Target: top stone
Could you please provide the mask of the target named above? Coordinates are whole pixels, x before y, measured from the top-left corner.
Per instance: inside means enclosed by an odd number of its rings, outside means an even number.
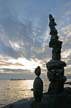
[[[52,15],[50,13],[49,18],[49,22],[50,20],[49,25],[51,32],[50,30],[50,35],[57,35],[58,32],[57,31],[55,27],[56,25],[55,21]]]

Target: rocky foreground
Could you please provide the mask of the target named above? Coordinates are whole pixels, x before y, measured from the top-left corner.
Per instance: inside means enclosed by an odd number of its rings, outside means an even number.
[[[50,94],[50,96],[48,93],[44,93],[43,96],[42,101],[40,103],[36,103],[34,100],[34,98],[27,99],[23,99],[18,101],[11,104],[9,104],[1,108],[71,108],[71,88],[66,88],[63,90],[65,91],[60,94],[56,94],[54,95]]]

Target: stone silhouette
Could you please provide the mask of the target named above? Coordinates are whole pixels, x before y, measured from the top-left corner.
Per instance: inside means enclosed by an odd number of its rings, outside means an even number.
[[[40,102],[42,98],[43,92],[43,82],[40,77],[41,71],[41,69],[39,65],[35,70],[35,73],[37,77],[35,79],[33,85],[33,94],[36,102]]]
[[[59,40],[58,33],[55,27],[56,25],[56,24],[55,20],[51,14],[49,16],[49,22],[50,32],[51,38],[49,43],[49,47],[52,48],[52,60],[49,61],[46,65],[46,66],[48,70],[47,76],[48,76],[50,83],[48,91],[48,93],[53,94],[55,94],[63,92],[64,88],[64,84],[66,80],[66,77],[64,75],[64,68],[66,65],[66,63],[62,61],[61,60],[61,53],[62,41]]]
[[[50,22],[49,23],[50,31],[50,35],[57,35],[57,31],[55,27],[56,25],[55,21],[52,15],[50,13],[49,18]]]

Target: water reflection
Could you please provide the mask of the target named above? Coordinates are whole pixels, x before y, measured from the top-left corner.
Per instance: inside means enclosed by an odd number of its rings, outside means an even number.
[[[3,105],[13,102],[19,100],[23,98],[33,97],[33,91],[31,91],[31,88],[33,88],[33,80],[0,80],[0,106]],[[47,81],[44,81],[44,92],[47,91],[47,87],[48,89],[47,85]]]
[[[25,84],[24,81],[21,81],[20,83],[20,87],[23,87],[21,88],[25,87],[24,90],[27,89],[31,89],[33,86],[33,80],[25,80]]]
[[[30,90],[33,86],[33,80],[0,80],[0,104],[5,104],[16,101],[17,100],[24,98],[31,97],[33,96],[33,94],[31,90]]]

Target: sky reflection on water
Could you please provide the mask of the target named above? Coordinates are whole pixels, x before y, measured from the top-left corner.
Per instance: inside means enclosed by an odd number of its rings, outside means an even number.
[[[31,97],[33,96],[33,94],[31,90],[30,90],[33,86],[33,80],[0,80],[0,104],[5,104],[16,101],[17,100],[24,98]]]
[[[9,103],[11,103],[21,99],[25,99],[28,98],[33,97],[33,91],[30,90],[33,88],[33,81],[35,80],[0,80],[0,106],[5,105]],[[44,81],[44,92],[47,91],[48,86],[47,85],[47,81]]]

